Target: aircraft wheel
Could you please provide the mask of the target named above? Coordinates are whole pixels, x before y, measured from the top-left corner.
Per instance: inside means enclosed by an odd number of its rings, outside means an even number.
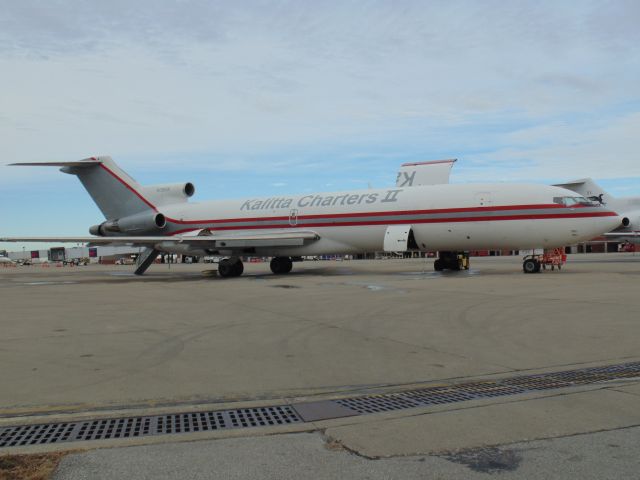
[[[231,259],[227,258],[220,261],[218,265],[218,274],[223,278],[228,278],[240,276],[243,272],[244,269],[242,261],[238,259]]]
[[[436,259],[434,262],[434,270],[439,272],[443,270],[443,263],[441,259]]]
[[[238,260],[234,263],[233,268],[233,276],[236,277],[241,276],[244,270],[243,262],[240,260]]]
[[[292,260],[288,257],[275,257],[271,260],[270,265],[271,270],[275,275],[281,274],[285,274],[289,273],[292,269],[293,263],[292,265]]]
[[[524,273],[536,273],[540,272],[541,267],[539,262],[533,259],[528,259],[523,262],[523,269]]]

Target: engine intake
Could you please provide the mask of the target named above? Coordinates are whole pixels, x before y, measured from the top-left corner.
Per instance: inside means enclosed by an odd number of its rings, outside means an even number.
[[[126,235],[147,234],[159,232],[167,226],[166,218],[162,213],[156,212],[145,212],[137,214],[119,219],[106,221],[101,224],[92,226],[89,230],[90,234],[98,236],[111,236]]]
[[[628,211],[624,212],[624,216],[622,219],[622,226],[623,228],[636,231],[640,229],[640,210],[636,210],[632,211]]]

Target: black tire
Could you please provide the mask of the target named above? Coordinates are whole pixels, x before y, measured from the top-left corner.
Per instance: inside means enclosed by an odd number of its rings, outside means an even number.
[[[231,259],[222,259],[218,264],[218,273],[220,277],[224,278],[228,278],[237,277],[242,275],[244,269],[242,261],[238,259],[235,260]]]
[[[218,273],[220,277],[224,278],[228,278],[233,276],[234,264],[228,259],[221,259],[218,264]]]
[[[287,274],[291,272],[293,264],[291,259],[288,257],[275,257],[271,260],[270,265],[271,270],[275,275]]]
[[[239,260],[234,263],[232,269],[233,267],[233,277],[237,277],[241,276],[244,270],[243,262]]]
[[[439,272],[442,271],[443,271],[443,263],[441,259],[436,259],[434,262],[434,270]]]
[[[538,273],[540,270],[540,264],[537,260],[533,259],[528,259],[523,262],[523,269],[524,273]]]

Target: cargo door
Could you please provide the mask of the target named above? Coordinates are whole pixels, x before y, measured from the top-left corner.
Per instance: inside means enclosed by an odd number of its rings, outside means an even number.
[[[383,248],[385,252],[390,252],[407,251],[411,229],[411,225],[392,225],[387,227],[385,234]]]

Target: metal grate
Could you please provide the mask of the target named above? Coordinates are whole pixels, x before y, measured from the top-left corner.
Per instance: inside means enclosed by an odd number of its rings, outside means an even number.
[[[336,400],[335,402],[344,407],[349,408],[361,414],[365,414],[419,407],[422,404],[413,400],[401,394],[392,394],[390,395],[380,395],[360,397]]]
[[[0,428],[0,447],[8,447],[110,439],[129,438],[148,436],[255,427],[300,423],[302,420],[291,406],[280,406],[191,413],[186,413],[152,416],[94,420],[90,421],[37,425],[28,425]]]
[[[493,381],[486,381],[430,387],[395,393],[372,395],[290,405],[216,411],[181,413],[165,415],[104,419],[52,424],[14,426],[0,428],[0,447],[11,447],[83,441],[116,439],[231,429],[284,425],[350,416],[370,414],[443,404],[449,404],[471,400],[500,397],[636,377],[640,377],[640,362],[622,364],[507,378]]]
[[[352,410],[355,415],[385,412],[414,407],[447,404],[471,400],[507,396],[531,392],[569,387],[640,376],[640,362],[636,362],[602,367],[597,367],[525,376],[519,376],[505,379],[444,386],[432,387],[404,392],[334,400],[338,405]]]

